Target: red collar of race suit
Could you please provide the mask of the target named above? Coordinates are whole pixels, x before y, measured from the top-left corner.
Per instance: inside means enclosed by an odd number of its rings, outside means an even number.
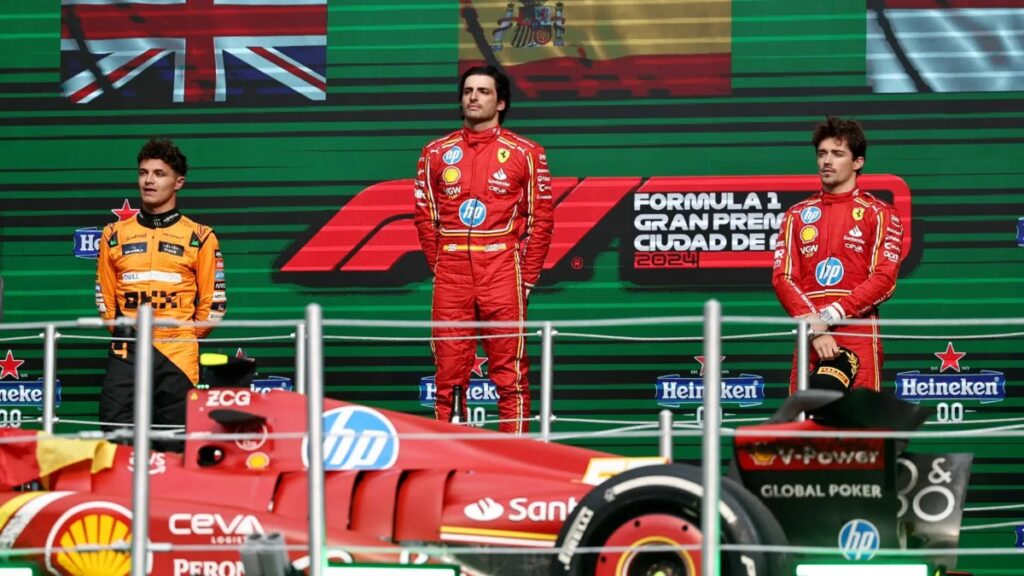
[[[853,190],[841,193],[831,193],[823,190],[819,191],[818,196],[823,204],[830,204],[847,202],[859,196],[861,192],[858,187],[853,189]]]
[[[472,147],[483,144],[487,144],[494,141],[501,133],[501,125],[481,131],[475,131],[471,130],[467,127],[463,127],[462,132],[462,136],[468,145]]]

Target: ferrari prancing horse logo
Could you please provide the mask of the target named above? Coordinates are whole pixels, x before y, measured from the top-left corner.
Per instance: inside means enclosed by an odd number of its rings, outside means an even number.
[[[510,151],[504,148],[500,148],[497,152],[497,158],[500,163],[505,163],[510,156]]]

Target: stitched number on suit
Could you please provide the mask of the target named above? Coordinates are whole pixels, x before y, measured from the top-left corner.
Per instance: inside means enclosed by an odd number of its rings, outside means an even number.
[[[150,304],[153,309],[174,309],[178,308],[177,298],[177,292],[158,291],[148,291],[129,292],[125,293],[125,305],[126,309],[136,309],[142,304]]]

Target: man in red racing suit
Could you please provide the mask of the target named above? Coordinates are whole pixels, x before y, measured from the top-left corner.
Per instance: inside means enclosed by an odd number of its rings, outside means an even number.
[[[467,69],[460,82],[460,98],[464,127],[424,146],[419,160],[415,189],[415,220],[422,249],[434,274],[432,317],[433,321],[488,321],[511,322],[511,326],[481,330],[482,344],[489,361],[489,377],[498,391],[499,430],[518,434],[528,430],[530,399],[527,376],[528,366],[521,323],[525,321],[528,293],[537,281],[549,248],[553,225],[550,177],[543,147],[500,126],[510,104],[508,79],[490,65]],[[467,389],[476,351],[476,329],[433,327],[432,348],[437,369],[435,415],[440,420],[450,420],[454,385]],[[461,410],[465,413],[465,393]]]
[[[817,151],[822,191],[792,207],[785,214],[776,247],[772,280],[779,301],[791,316],[809,318],[813,332],[809,366],[798,367],[795,355],[790,387],[792,393],[796,388],[798,369],[809,370],[822,358],[832,360],[843,347],[858,355],[859,369],[851,386],[880,390],[883,353],[877,325],[878,305],[888,299],[894,291],[902,254],[903,229],[898,215],[892,206],[857,188],[856,177],[864,163],[867,143],[859,122],[830,117],[817,127],[812,140]],[[866,325],[832,325],[846,318],[871,320]]]

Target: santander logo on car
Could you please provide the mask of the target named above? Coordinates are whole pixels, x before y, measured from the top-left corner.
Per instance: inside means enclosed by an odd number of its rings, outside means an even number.
[[[517,497],[508,501],[509,512],[506,519],[513,522],[531,521],[536,522],[564,522],[578,503],[574,496],[565,501],[560,500],[546,501],[532,501],[524,497]],[[504,515],[505,507],[488,496],[464,507],[464,513],[467,518],[480,522],[489,522],[500,519]]]
[[[467,505],[464,509],[464,513],[466,517],[479,522],[487,522],[495,520],[501,517],[504,512],[504,507],[489,497]]]

